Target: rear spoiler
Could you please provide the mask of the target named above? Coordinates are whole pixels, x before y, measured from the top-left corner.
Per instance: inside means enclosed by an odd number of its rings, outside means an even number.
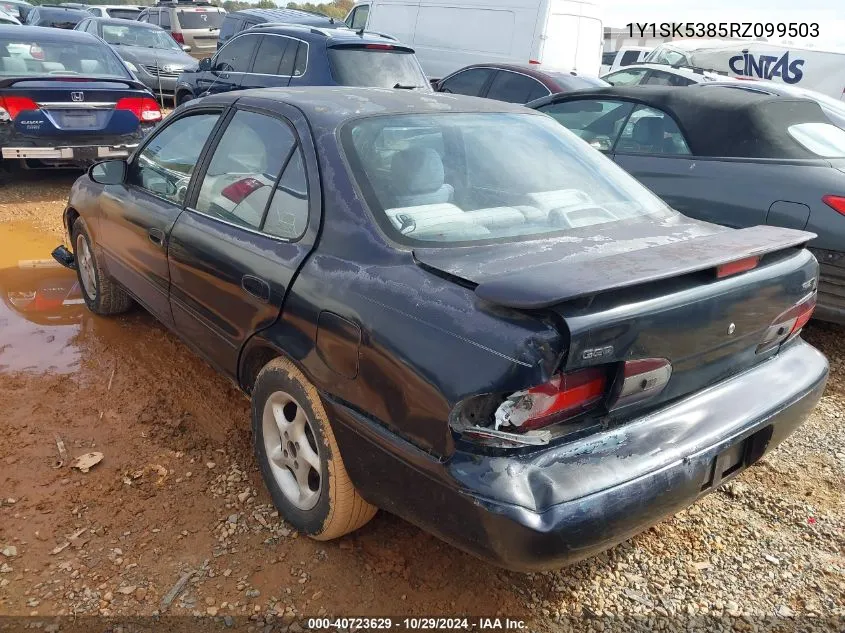
[[[559,303],[604,292],[653,282],[713,268],[731,262],[805,244],[817,236],[813,233],[770,226],[756,226],[749,228],[721,232],[711,235],[573,263],[551,262],[523,271],[517,271],[483,281],[476,286],[475,294],[482,299],[501,306],[524,309],[546,308]]]
[[[118,83],[126,85],[131,88],[142,90],[149,90],[144,84],[134,79],[128,78],[102,77],[91,77],[72,75],[65,75],[63,76],[36,76],[14,77],[6,77],[0,78],[0,89],[9,87],[22,82],[68,82],[91,83],[97,82],[108,83]]]

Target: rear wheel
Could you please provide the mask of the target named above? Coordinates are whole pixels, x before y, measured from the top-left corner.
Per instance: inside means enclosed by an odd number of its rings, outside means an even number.
[[[288,359],[277,358],[264,367],[258,376],[252,398],[252,417],[255,454],[264,480],[281,515],[297,529],[318,540],[328,540],[339,537],[364,525],[375,515],[377,509],[360,496],[348,476],[333,432],[316,389]]]
[[[83,219],[79,217],[75,221],[72,228],[72,237],[78,278],[83,298],[88,308],[96,314],[105,315],[119,314],[128,310],[132,304],[132,300],[129,296],[112,278],[108,276],[98,263],[89,231]]]

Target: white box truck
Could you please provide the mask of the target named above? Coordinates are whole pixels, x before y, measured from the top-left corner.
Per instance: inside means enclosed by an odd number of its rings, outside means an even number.
[[[845,50],[813,48],[779,42],[705,39],[701,40],[678,40],[662,44],[654,49],[646,58],[645,62],[695,67],[722,72],[734,77],[775,81],[818,92],[838,100],[845,99]]]
[[[387,34],[414,48],[424,71],[432,79],[439,79],[467,65],[478,63],[530,63],[557,70],[574,70],[580,74],[598,76],[600,68],[604,34],[600,7],[596,2],[576,0],[456,0],[447,2],[440,0],[365,0],[356,4],[345,20],[348,27]]]

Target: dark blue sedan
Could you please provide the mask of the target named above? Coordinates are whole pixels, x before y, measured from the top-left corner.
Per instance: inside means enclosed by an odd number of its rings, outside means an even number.
[[[818,263],[805,246],[813,234],[779,227],[732,229],[690,219],[673,211],[621,169],[550,118],[522,107],[478,98],[387,89],[326,88],[250,90],[208,97],[177,110],[129,159],[100,162],[74,184],[64,218],[75,252],[59,247],[55,258],[76,269],[85,303],[95,314],[114,315],[140,303],[251,396],[255,457],[282,517],[313,539],[329,540],[360,528],[382,507],[481,557],[517,570],[555,567],[605,549],[694,502],[761,458],[800,425],[822,395],[828,372],[826,359],[799,336],[815,305]]]
[[[290,24],[268,24],[251,28],[228,40],[212,58],[201,60],[198,70],[186,71],[178,78],[176,89],[177,105],[195,98],[239,89],[273,87],[331,86],[385,87],[430,92],[431,88],[416,58],[414,51],[391,37],[376,33],[355,31],[345,28],[323,28]]]
[[[22,160],[30,167],[48,166],[87,165],[103,158],[128,156],[142,138],[163,117],[158,105],[146,88],[132,75],[118,55],[101,40],[87,33],[42,27],[0,27],[0,145],[4,167],[9,167],[9,161]]]

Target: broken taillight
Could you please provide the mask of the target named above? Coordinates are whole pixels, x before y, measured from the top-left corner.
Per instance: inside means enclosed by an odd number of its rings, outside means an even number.
[[[778,316],[767,330],[762,341],[757,348],[757,353],[768,351],[782,344],[797,335],[810,319],[816,306],[817,296],[815,291],[805,297],[794,306]]]
[[[662,358],[650,358],[625,361],[623,367],[621,388],[611,409],[618,409],[650,398],[659,394],[667,385],[672,373],[672,366],[669,360]]]
[[[606,367],[594,367],[555,375],[547,383],[511,394],[499,407],[495,413],[495,428],[514,428],[520,431],[535,430],[584,412],[596,405],[602,400],[608,384]]]

